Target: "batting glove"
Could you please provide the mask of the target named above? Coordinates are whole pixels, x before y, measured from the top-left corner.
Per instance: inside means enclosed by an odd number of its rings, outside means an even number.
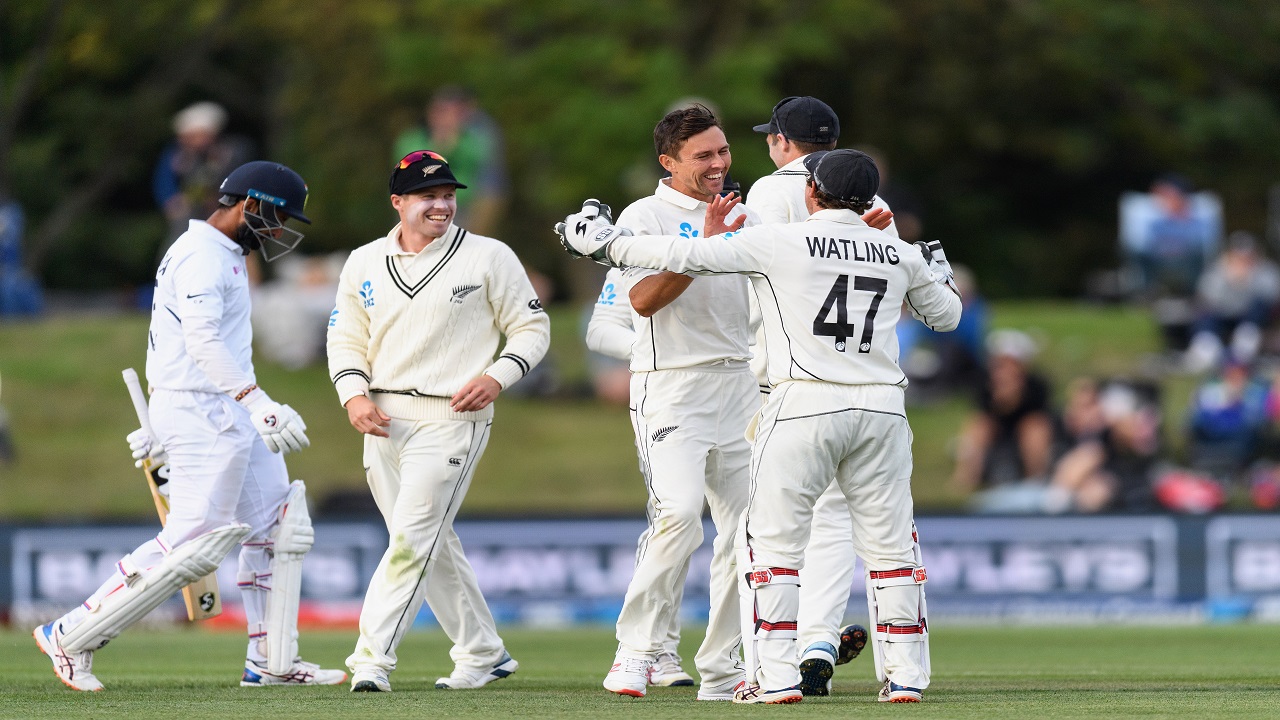
[[[260,389],[252,385],[238,401],[248,409],[255,429],[271,452],[284,454],[299,451],[309,446],[310,442],[305,433],[306,426],[300,415],[289,406],[280,404],[272,400]]]
[[[567,216],[565,221],[557,224],[554,229],[560,238],[562,245],[570,255],[576,258],[585,257],[603,265],[618,266],[608,256],[607,250],[610,243],[618,237],[632,235],[630,230],[612,225],[610,207],[596,200],[590,199],[585,201],[581,211]]]
[[[954,281],[954,273],[946,257],[940,241],[916,241],[915,245],[919,248],[921,253],[934,277],[934,281],[948,286],[958,297],[960,293]]]
[[[142,468],[145,461],[149,459],[155,465],[162,465],[167,463],[167,453],[158,441],[154,440],[151,434],[140,428],[128,434],[127,439],[132,455],[135,460],[135,467]]]

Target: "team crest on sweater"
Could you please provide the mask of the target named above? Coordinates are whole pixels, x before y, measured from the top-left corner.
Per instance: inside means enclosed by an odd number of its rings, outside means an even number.
[[[473,292],[480,289],[482,285],[462,285],[456,286],[452,289],[452,296],[450,302],[457,304],[461,304],[466,297]]]

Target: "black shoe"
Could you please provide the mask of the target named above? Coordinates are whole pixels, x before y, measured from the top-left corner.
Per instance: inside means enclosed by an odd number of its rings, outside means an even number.
[[[802,661],[799,666],[801,679],[797,687],[804,696],[829,696],[828,684],[834,672],[833,664],[824,657],[818,656],[813,656]]]
[[[866,629],[860,625],[852,624],[840,629],[840,642],[835,665],[845,664],[855,659],[866,646],[868,639],[868,634]]]

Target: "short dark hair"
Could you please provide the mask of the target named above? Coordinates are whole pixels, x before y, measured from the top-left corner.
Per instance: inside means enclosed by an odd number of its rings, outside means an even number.
[[[658,123],[654,130],[654,145],[658,156],[667,155],[675,158],[685,142],[691,137],[714,127],[721,127],[719,120],[710,109],[701,104],[696,103],[690,106],[671,111]]]
[[[870,210],[874,203],[874,198],[863,202],[854,202],[843,200],[820,190],[811,178],[807,183],[813,190],[815,200],[820,207],[826,209],[845,209],[854,211],[860,216]]]
[[[795,140],[788,138],[792,144],[796,146],[798,150],[805,154],[811,154],[815,152],[835,150],[837,145],[837,139],[826,143],[814,143]]]

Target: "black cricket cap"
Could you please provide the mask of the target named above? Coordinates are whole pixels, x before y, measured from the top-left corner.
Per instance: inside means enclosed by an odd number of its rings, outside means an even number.
[[[864,152],[847,149],[814,152],[806,156],[803,162],[817,188],[824,193],[843,201],[855,203],[871,202],[878,190],[879,172],[874,160]]]
[[[458,190],[468,187],[459,182],[453,174],[446,159],[439,154],[429,150],[418,150],[410,153],[401,159],[392,173],[389,182],[390,193],[394,195],[402,195],[434,186],[445,185],[454,185]]]
[[[791,96],[781,100],[773,107],[770,122],[752,127],[755,132],[774,134],[781,134],[790,140],[810,143],[825,144],[839,139],[840,129],[838,118],[832,108],[819,99],[809,96]]]

